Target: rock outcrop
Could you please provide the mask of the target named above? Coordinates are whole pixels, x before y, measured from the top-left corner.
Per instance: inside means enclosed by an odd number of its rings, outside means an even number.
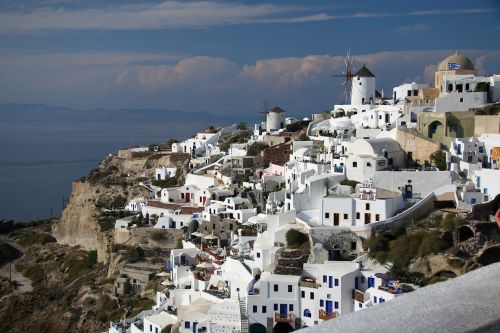
[[[184,175],[189,158],[186,154],[157,154],[151,156],[140,158],[123,159],[115,156],[111,156],[102,161],[97,168],[92,170],[89,175],[73,183],[71,196],[59,222],[54,224],[52,231],[58,242],[74,246],[78,245],[87,250],[97,250],[99,261],[106,263],[111,260],[110,255],[113,242],[113,219],[109,217],[105,221],[104,215],[109,209],[121,207],[125,201],[140,196],[148,198],[150,194],[144,187],[138,185],[140,181],[148,180],[153,178],[155,168],[159,166],[178,167],[182,172],[180,176]]]

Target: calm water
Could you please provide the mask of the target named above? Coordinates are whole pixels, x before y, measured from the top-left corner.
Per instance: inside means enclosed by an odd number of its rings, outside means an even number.
[[[208,123],[184,122],[157,122],[146,119],[136,123],[126,122],[84,122],[74,121],[46,122],[38,120],[30,121],[0,121],[0,218],[10,218],[20,222],[49,217],[52,209],[54,217],[60,215],[64,198],[68,198],[71,191],[71,182],[84,176],[108,154],[126,146],[165,142],[170,138],[185,139],[198,130],[207,127]]]

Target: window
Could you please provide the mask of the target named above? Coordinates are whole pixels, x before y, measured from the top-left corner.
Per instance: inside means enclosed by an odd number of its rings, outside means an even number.
[[[335,282],[334,285],[337,286],[339,285],[339,279],[335,279],[334,282]]]
[[[276,284],[274,284],[274,291],[277,292],[278,292],[278,285]]]
[[[375,303],[377,303],[377,298],[375,295],[373,298],[373,303],[377,304]]]
[[[328,219],[329,217],[329,213],[325,213],[325,219]]]
[[[314,292],[310,292],[310,299],[314,299]]]
[[[311,311],[309,309],[305,309],[304,312],[304,317],[312,318],[311,317]]]
[[[370,210],[370,205],[371,204],[367,203],[365,205],[365,210]]]
[[[463,98],[460,98],[460,103],[464,102],[463,101]]]
[[[339,308],[339,304],[336,300],[334,303],[334,308],[337,309]]]
[[[293,290],[293,289],[292,285],[288,285],[288,292],[292,292]]]
[[[267,306],[262,306],[262,313],[267,313]]]
[[[325,275],[323,275],[323,283],[327,283],[327,276]]]
[[[322,298],[320,301],[320,306],[323,307],[324,305],[324,301]]]
[[[360,213],[358,212],[356,212],[356,219],[360,219]]]
[[[293,311],[293,304],[289,304],[289,311]]]
[[[153,328],[152,330],[152,325],[150,323],[150,330],[152,333]]]
[[[305,291],[301,291],[301,298],[305,298]]]
[[[331,299],[331,294],[327,294],[327,299]]]
[[[233,224],[229,224],[229,230],[231,230],[232,232],[233,228]]]
[[[380,220],[380,214],[376,214],[375,216],[375,220],[378,221]]]
[[[185,328],[188,329],[190,328],[190,323],[191,322],[187,321],[185,323]]]
[[[367,167],[371,167],[372,166],[370,162],[367,162]]]
[[[261,256],[260,252],[257,252],[256,256],[258,257],[256,258],[260,258]]]
[[[407,96],[411,96],[412,90],[407,90]]]
[[[352,242],[351,243],[351,251],[355,251],[357,246],[356,247],[357,243],[354,241]]]
[[[258,309],[257,305],[253,305],[253,313],[257,313],[257,307]]]
[[[352,165],[353,167],[357,167],[357,162],[353,162]]]
[[[359,308],[362,308],[363,307],[362,303],[359,303]]]
[[[344,214],[344,219],[348,219],[349,218],[349,214]]]
[[[278,311],[278,304],[274,304],[274,311]]]
[[[361,276],[361,283],[365,283],[365,276]]]

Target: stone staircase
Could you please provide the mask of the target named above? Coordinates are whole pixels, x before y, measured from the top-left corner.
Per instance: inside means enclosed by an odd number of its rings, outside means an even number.
[[[249,331],[249,322],[248,317],[247,308],[245,300],[239,298],[241,317],[241,333],[248,333]]]

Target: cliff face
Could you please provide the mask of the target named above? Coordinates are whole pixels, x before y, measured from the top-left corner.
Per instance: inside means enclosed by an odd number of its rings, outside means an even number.
[[[142,158],[124,159],[113,156],[106,159],[84,179],[74,182],[72,186],[72,194],[59,222],[53,225],[53,234],[59,243],[71,245],[78,245],[87,250],[97,250],[99,262],[110,262],[110,253],[113,237],[114,220],[120,216],[110,215],[109,210],[113,208],[123,207],[125,201],[140,196],[148,198],[150,193],[144,188],[138,185],[139,181],[153,178],[155,168],[159,166],[175,167],[177,166],[184,170],[189,157],[160,154],[151,156]]]

